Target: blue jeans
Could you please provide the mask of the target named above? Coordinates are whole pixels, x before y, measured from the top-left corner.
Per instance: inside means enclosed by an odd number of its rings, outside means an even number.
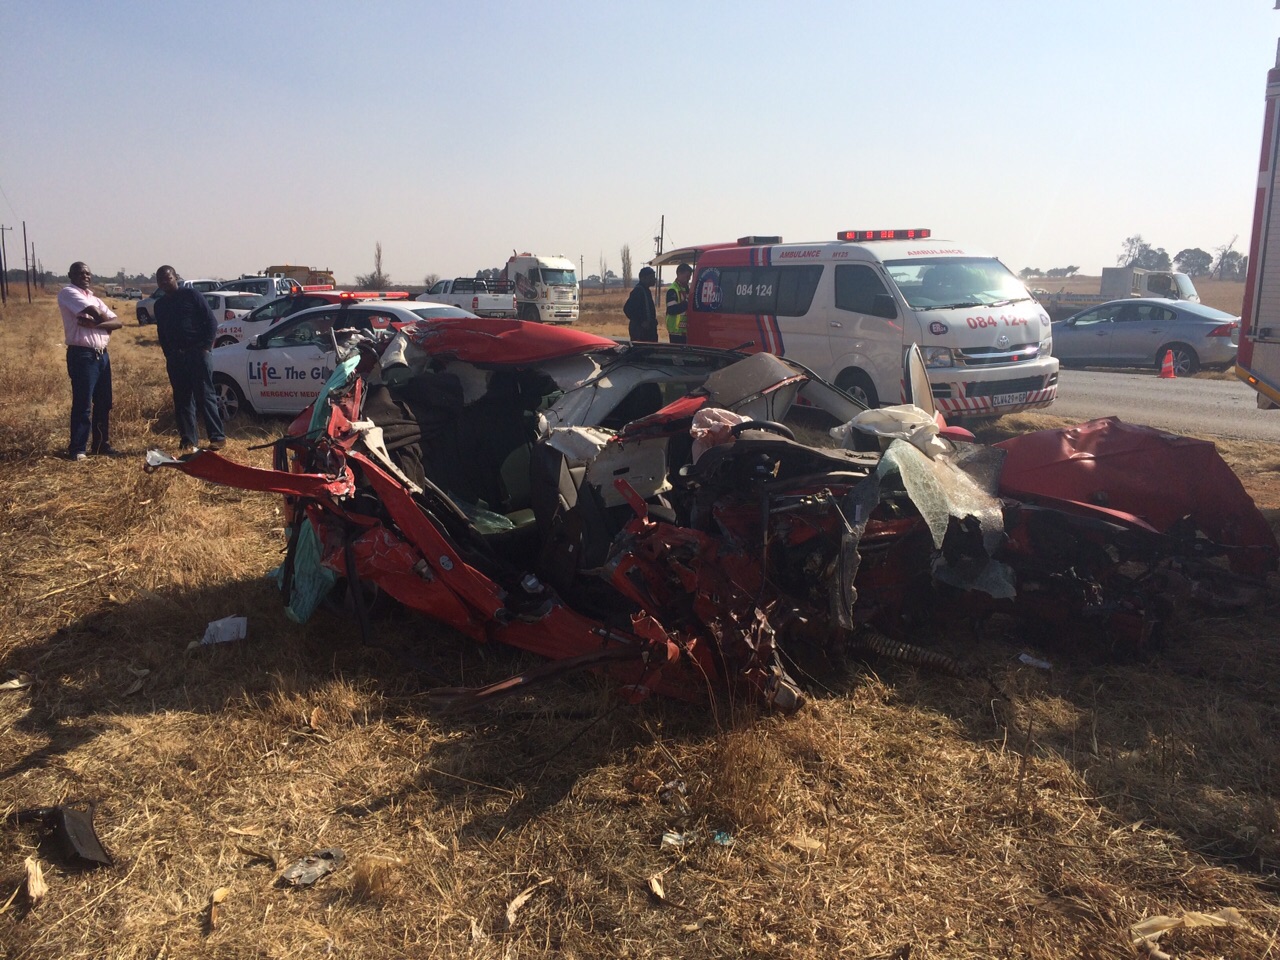
[[[173,394],[176,421],[183,446],[196,446],[199,437],[196,420],[197,408],[201,414],[209,441],[219,443],[226,439],[212,379],[211,352],[201,347],[173,349],[166,357],[166,364]]]
[[[99,352],[93,348],[68,345],[66,353],[67,370],[72,384],[72,401],[70,417],[70,440],[68,452],[71,457],[84,452],[92,436],[92,452],[99,452],[109,444],[109,416],[112,403],[112,380],[109,356],[106,350]]]

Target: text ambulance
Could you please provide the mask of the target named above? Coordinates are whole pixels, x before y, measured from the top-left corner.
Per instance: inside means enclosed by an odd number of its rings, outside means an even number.
[[[736,242],[666,252],[655,264],[696,261],[688,321],[689,344],[771,352],[798,361],[871,406],[901,403],[904,350],[914,342],[921,347],[937,407],[950,418],[994,416],[1049,405],[1056,396],[1059,362],[1052,357],[1050,318],[1017,278],[997,259],[954,242],[931,239],[929,230],[842,231],[835,242],[783,244],[780,237],[743,237]]]

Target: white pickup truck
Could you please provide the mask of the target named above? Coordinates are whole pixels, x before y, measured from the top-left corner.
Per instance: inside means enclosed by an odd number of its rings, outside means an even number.
[[[449,304],[483,317],[514,318],[517,314],[513,281],[475,278],[457,278],[438,281],[425,293],[415,298],[419,301]]]

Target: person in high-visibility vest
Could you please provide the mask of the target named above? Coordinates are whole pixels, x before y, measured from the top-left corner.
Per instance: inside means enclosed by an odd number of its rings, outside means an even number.
[[[675,279],[666,290],[666,323],[670,342],[682,344],[687,342],[687,317],[689,293],[689,285],[693,271],[693,267],[685,262],[678,266]]]

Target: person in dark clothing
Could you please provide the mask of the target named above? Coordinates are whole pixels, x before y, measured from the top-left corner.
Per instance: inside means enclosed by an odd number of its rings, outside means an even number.
[[[217,326],[216,318],[202,294],[190,287],[180,287],[173,266],[163,265],[156,271],[156,282],[163,294],[155,303],[154,310],[158,337],[165,359],[174,399],[175,416],[183,452],[198,451],[197,408],[202,416],[211,450],[220,450],[224,443],[225,434],[212,378],[212,352]]]
[[[655,305],[651,291],[656,283],[656,273],[652,268],[645,266],[639,271],[638,280],[624,306],[624,313],[629,322],[629,338],[635,342],[658,342],[658,331]]]

